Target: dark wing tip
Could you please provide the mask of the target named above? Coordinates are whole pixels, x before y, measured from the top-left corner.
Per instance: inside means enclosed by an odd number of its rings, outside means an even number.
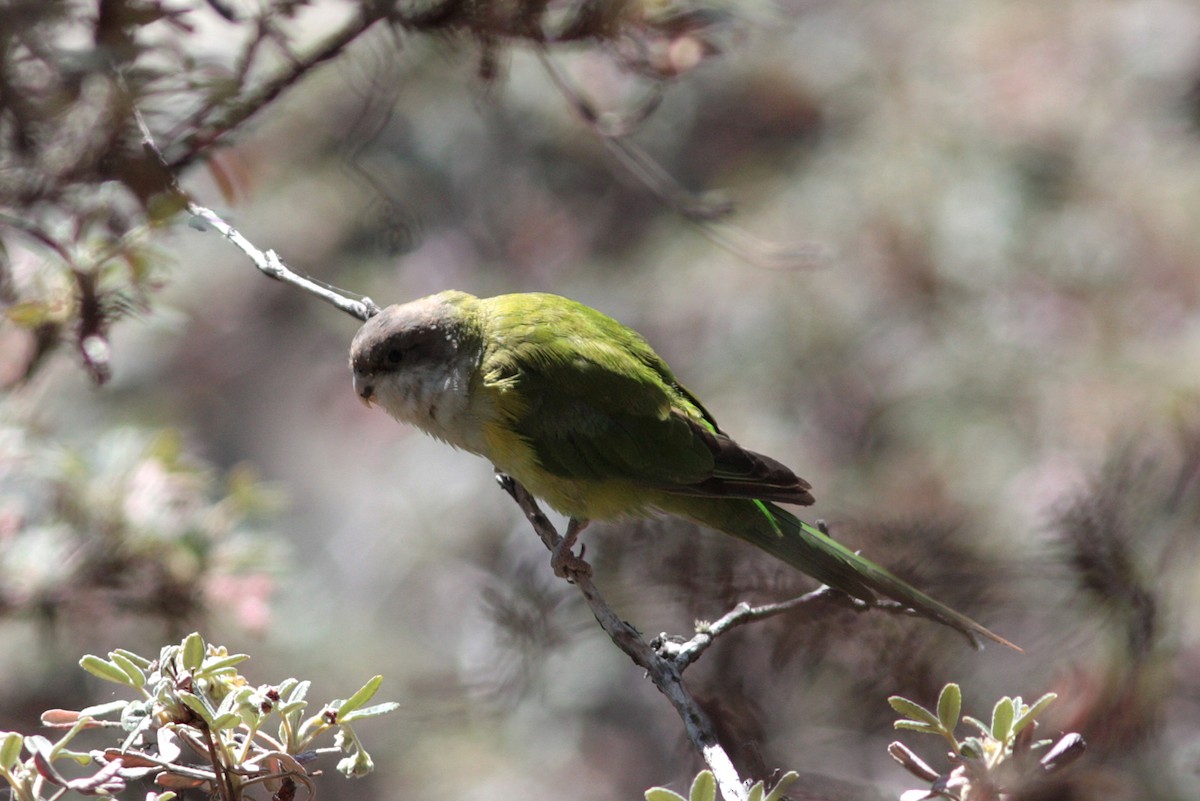
[[[695,419],[686,418],[694,434],[702,441],[712,455],[714,467],[711,476],[690,486],[675,490],[690,494],[746,498],[807,506],[815,502],[810,483],[797,475],[789,468],[773,458],[744,448],[722,432],[714,432]]]

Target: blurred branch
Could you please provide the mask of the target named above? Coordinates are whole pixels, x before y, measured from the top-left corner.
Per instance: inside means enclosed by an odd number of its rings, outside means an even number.
[[[349,45],[377,23],[393,13],[390,2],[363,2],[358,14],[343,27],[328,36],[305,57],[294,61],[277,75],[263,83],[245,97],[230,105],[215,119],[189,134],[182,142],[183,152],[169,161],[162,159],[172,174],[177,174],[196,160],[215,142],[272,102],[314,68],[338,56]]]
[[[602,141],[608,151],[648,190],[664,205],[698,227],[703,234],[718,246],[756,266],[768,269],[796,269],[819,266],[829,262],[830,254],[825,246],[810,242],[778,242],[764,239],[729,221],[737,208],[732,200],[712,192],[700,194],[686,188],[643,148],[631,139],[632,135],[658,107],[664,91],[665,75],[657,78],[649,95],[629,114],[603,112],[579,90],[567,75],[550,57],[545,47],[538,47],[536,52],[543,67],[576,116]]]
[[[689,692],[682,679],[682,666],[674,659],[663,657],[652,648],[632,625],[621,619],[603,597],[586,572],[573,573],[573,581],[601,626],[613,642],[639,666],[645,670],[656,687],[674,706],[682,721],[688,738],[700,753],[704,762],[712,771],[725,801],[746,801],[746,792],[743,782],[727,753],[719,743],[711,720]],[[498,474],[497,478],[502,488],[513,497],[548,549],[555,551],[562,538],[526,489],[509,476]]]
[[[368,296],[355,301],[336,288],[317,282],[290,270],[274,250],[262,251],[211,209],[196,203],[184,192],[172,174],[170,190],[185,199],[187,211],[214,229],[250,258],[257,268],[269,277],[299,288],[329,303],[360,320],[365,321],[379,312],[379,308]],[[134,116],[141,133],[144,149],[161,165],[170,170],[143,117],[138,110],[134,109]]]

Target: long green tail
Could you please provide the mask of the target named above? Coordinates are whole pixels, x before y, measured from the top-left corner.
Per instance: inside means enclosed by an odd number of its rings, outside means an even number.
[[[665,511],[685,517],[748,542],[831,587],[867,602],[875,601],[877,593],[897,602],[932,620],[953,628],[964,634],[975,647],[981,647],[978,637],[983,637],[1019,651],[1023,650],[971,619],[941,603],[905,582],[882,567],[859,555],[772,503],[753,500],[675,496],[658,505]]]

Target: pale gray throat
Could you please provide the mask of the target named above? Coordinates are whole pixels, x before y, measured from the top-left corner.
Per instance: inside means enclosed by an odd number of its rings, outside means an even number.
[[[470,390],[472,378],[477,373],[479,353],[459,353],[448,362],[413,365],[381,378],[375,382],[376,399],[393,417],[416,426],[436,437],[458,447],[477,453],[483,452],[482,432],[478,421],[471,412]]]

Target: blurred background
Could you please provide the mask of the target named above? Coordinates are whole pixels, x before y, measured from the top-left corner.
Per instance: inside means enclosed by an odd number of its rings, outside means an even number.
[[[712,11],[711,56],[665,82],[663,100],[631,137],[687,189],[730,199],[745,232],[813,254],[790,268],[753,263],[766,244],[731,253],[661,200],[587,128],[529,49],[452,36],[371,32],[297,85],[182,180],[186,189],[295,269],[387,305],[452,287],[481,295],[543,290],[576,298],[640,330],[735,439],[788,463],[816,487],[810,518],[826,519],[837,537],[1024,647],[1027,654],[970,650],[957,635],[925,621],[820,606],[744,628],[726,637],[686,674],[747,776],[798,769],[797,798],[892,798],[916,783],[888,758],[894,692],[931,704],[945,681],[963,684],[966,713],[985,719],[998,696],[1060,694],[1044,725],[1087,737],[1088,756],[1029,798],[1192,799],[1200,792],[1200,571],[1200,6],[1186,0],[1018,2],[1003,0],[838,1],[749,4],[734,21]],[[260,274],[226,240],[177,220],[148,244],[160,266],[148,309],[111,327],[111,380],[97,388],[68,347],[18,381],[36,343],[10,305],[28,287],[54,287],[44,247],[16,237],[5,244],[10,313],[0,332],[0,366],[9,382],[0,416],[0,728],[33,731],[41,709],[107,700],[111,691],[74,667],[81,654],[124,647],[147,652],[197,627],[207,639],[254,655],[243,671],[257,682],[310,677],[315,698],[345,697],[376,672],[401,711],[359,727],[378,767],[365,781],[320,780],[324,798],[633,800],[654,783],[683,789],[699,767],[671,707],[604,636],[483,461],[444,446],[356,402],[346,359],[357,321]],[[750,548],[671,519],[593,525],[584,536],[599,588],[641,632],[685,634],[740,602],[780,600],[813,584]],[[612,46],[582,45],[550,54],[581,92],[605,110],[628,111],[648,84]],[[220,20],[189,33],[203,73],[229,61]],[[297,46],[317,39],[346,10],[329,1],[290,21]],[[941,745],[902,737],[937,766]]]

